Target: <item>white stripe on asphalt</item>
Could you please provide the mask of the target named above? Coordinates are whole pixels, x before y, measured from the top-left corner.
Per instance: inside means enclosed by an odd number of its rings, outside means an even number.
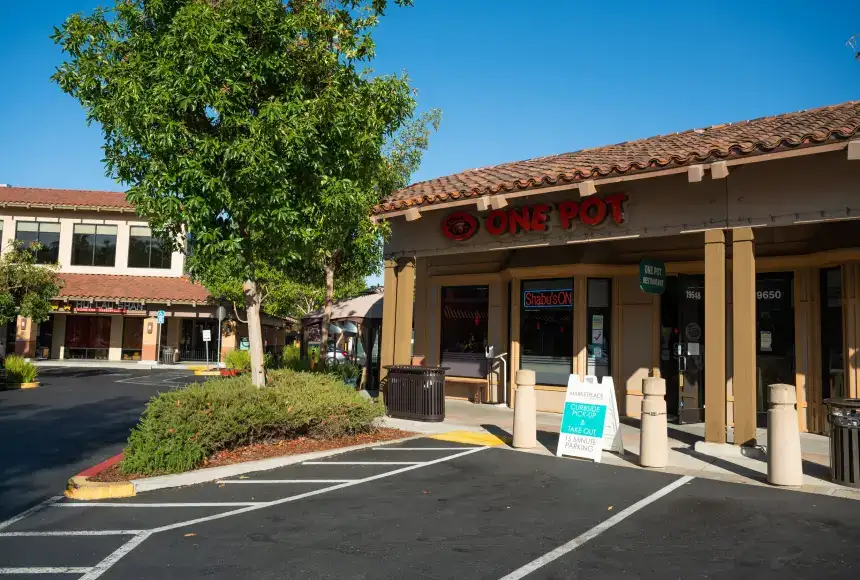
[[[149,531],[138,534],[109,555],[95,566],[86,574],[78,580],[94,580],[98,578],[124,556],[139,545],[151,535]]]
[[[75,531],[31,531],[9,532],[0,532],[0,538],[5,537],[42,537],[65,536],[101,536],[124,535],[136,535],[142,533],[144,530],[77,530]]]
[[[53,496],[11,518],[0,523],[0,530],[2,530],[21,520],[22,520],[52,504],[60,500],[64,496]]]
[[[429,461],[416,465],[412,465],[398,469],[356,480],[275,500],[258,506],[251,506],[183,522],[163,526],[149,530],[150,533],[154,533],[172,530],[258,510],[267,507],[275,506],[326,493],[381,479],[395,475],[407,472],[427,466],[445,462],[490,448],[491,447],[481,447]]]
[[[480,447],[376,447],[371,449],[374,451],[461,451],[474,449],[478,449]]]
[[[109,503],[92,502],[58,503],[54,504],[50,507],[62,508],[77,507],[100,507],[123,508],[170,508],[177,507],[181,508],[186,507],[238,507],[258,505],[266,502],[211,502],[207,503],[203,502],[199,503]]]
[[[693,480],[694,476],[684,476],[623,510],[577,537],[505,576],[500,580],[518,580],[561,557],[574,550],[625,519],[631,515]]]
[[[88,567],[21,567],[17,568],[0,568],[0,573],[5,575],[18,574],[22,575],[27,574],[85,574],[92,569]]]
[[[215,482],[219,484],[290,484],[313,483],[346,483],[354,481],[360,481],[357,479],[339,479],[341,480],[309,479],[281,480],[254,480],[248,479],[246,480],[222,480]]]
[[[429,462],[402,462],[372,461],[307,461],[309,462],[304,462],[300,465],[421,465]]]

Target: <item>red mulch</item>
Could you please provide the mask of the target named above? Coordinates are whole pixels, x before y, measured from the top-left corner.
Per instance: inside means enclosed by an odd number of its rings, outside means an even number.
[[[365,444],[396,440],[416,435],[414,433],[396,429],[384,428],[379,428],[372,433],[322,440],[301,437],[296,439],[284,440],[248,445],[229,450],[224,450],[207,459],[199,468],[214,467],[267,458],[307,453]],[[149,477],[145,475],[121,473],[118,463],[89,478],[90,481],[103,482],[120,482]]]

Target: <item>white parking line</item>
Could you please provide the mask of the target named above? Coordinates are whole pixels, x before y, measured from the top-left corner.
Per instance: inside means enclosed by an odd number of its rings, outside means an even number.
[[[391,447],[385,446],[387,447],[375,447],[371,449],[374,451],[461,451],[474,449],[478,449],[480,447]]]
[[[0,568],[0,575],[10,575],[17,574],[21,575],[28,574],[84,574],[90,571],[93,568],[87,567],[20,567],[18,568]]]
[[[74,531],[31,531],[9,532],[0,532],[0,538],[7,537],[44,537],[67,536],[101,536],[124,535],[135,535],[139,534],[144,530],[76,530]]]
[[[56,508],[93,507],[128,508],[172,508],[176,507],[180,508],[185,507],[238,507],[258,505],[266,502],[252,502],[211,502],[189,503],[117,503],[85,502],[63,503],[56,503],[51,506]]]
[[[151,535],[151,532],[143,532],[130,540],[111,553],[94,567],[86,574],[78,580],[94,580],[98,578],[124,556],[139,545]]]
[[[429,462],[407,462],[367,461],[307,461],[309,462],[304,462],[300,465],[421,465]]]
[[[248,479],[244,480],[220,480],[215,483],[221,484],[289,484],[312,483],[346,483],[359,480],[353,479],[340,479],[336,480],[316,479],[275,480],[255,480]]]
[[[0,523],[0,531],[23,519],[39,511],[60,500],[64,496],[53,496],[13,517]]]
[[[623,510],[594,527],[566,543],[505,576],[500,580],[518,580],[574,550],[625,519],[636,512],[693,480],[694,476],[684,476]]]

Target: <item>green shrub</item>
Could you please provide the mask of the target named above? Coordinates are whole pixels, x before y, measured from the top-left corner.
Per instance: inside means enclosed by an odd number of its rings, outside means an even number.
[[[291,368],[301,360],[300,348],[293,344],[289,344],[284,346],[282,355],[283,361],[285,368]]]
[[[15,355],[9,355],[5,360],[5,367],[7,375],[7,381],[14,383],[31,383],[35,381],[38,374],[38,370],[36,366],[22,357]]]
[[[251,367],[250,356],[249,351],[239,349],[228,352],[225,358],[226,368],[249,371]]]
[[[255,388],[246,376],[217,379],[160,394],[150,401],[139,423],[132,431],[125,449],[121,469],[126,473],[149,474],[174,473],[192,469],[217,451],[251,443],[304,436],[322,439],[373,431],[375,419],[383,415],[383,407],[359,395],[336,378],[328,375],[281,370],[269,373],[269,387]]]

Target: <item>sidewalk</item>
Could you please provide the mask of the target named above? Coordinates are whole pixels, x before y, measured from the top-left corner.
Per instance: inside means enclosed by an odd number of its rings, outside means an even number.
[[[676,426],[669,424],[669,461],[665,472],[746,484],[767,486],[766,429],[758,429],[757,440],[760,446],[750,457],[720,457],[703,454],[693,449],[696,443],[704,440],[704,424]],[[426,423],[387,418],[386,425],[424,433],[436,433],[455,430],[491,433],[509,441],[513,430],[513,410],[503,406],[479,405],[463,401],[447,400],[446,405],[446,421],[442,423]],[[830,481],[829,457],[829,439],[825,436],[802,433],[801,438],[804,478],[805,484],[799,488],[789,488],[800,491],[856,499],[860,499],[860,491],[835,484]],[[638,419],[622,418],[622,439],[626,453],[622,456],[608,452],[603,453],[603,463],[639,469],[638,460],[640,432]],[[554,455],[557,446],[560,414],[537,412],[538,447],[527,452]]]
[[[32,360],[31,362],[36,366],[40,368],[96,368],[122,370],[161,370],[190,371],[201,370],[213,367],[216,363],[211,363],[207,366],[205,362],[189,362],[166,365],[156,363],[152,361],[118,361],[96,360]]]

